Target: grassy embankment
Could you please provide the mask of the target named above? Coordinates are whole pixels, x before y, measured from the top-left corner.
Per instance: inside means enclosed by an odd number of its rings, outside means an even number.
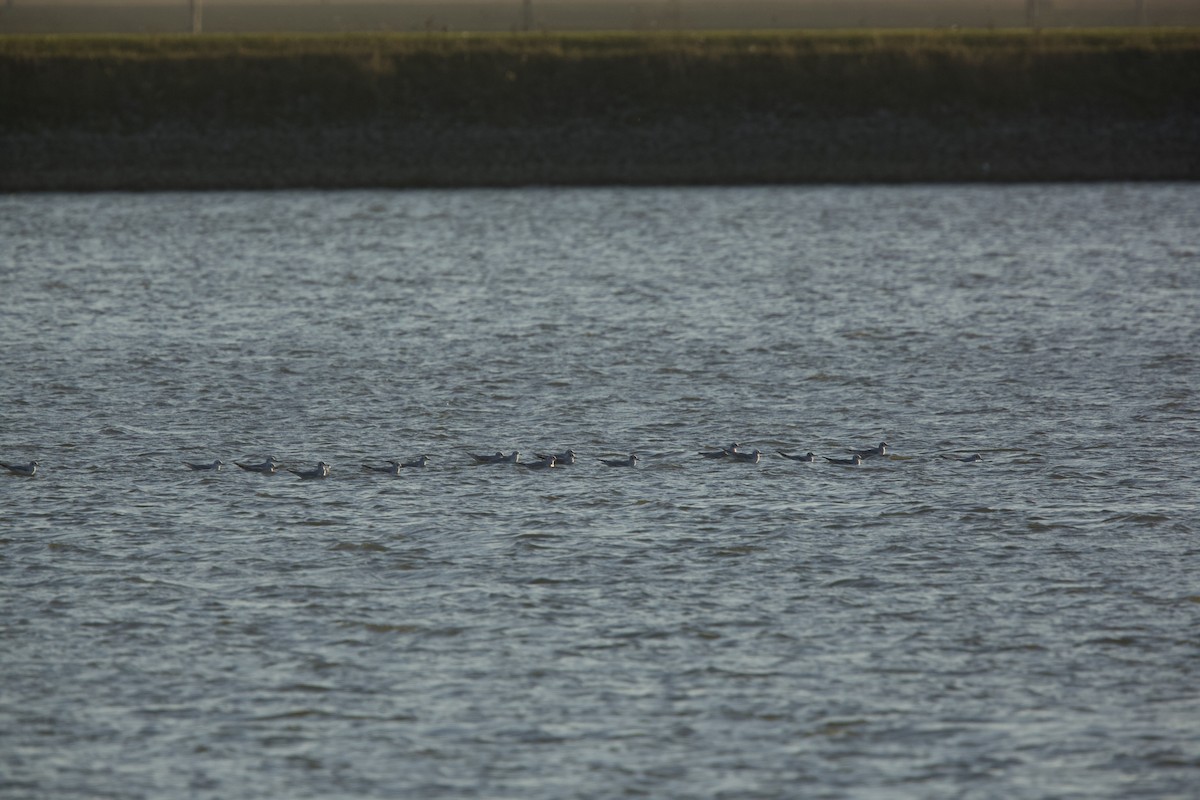
[[[1196,137],[1200,130],[1200,30],[1127,30],[1061,32],[842,32],[513,35],[66,36],[0,38],[0,188],[127,188],[283,185],[447,185],[539,183],[1162,178],[1200,178]]]

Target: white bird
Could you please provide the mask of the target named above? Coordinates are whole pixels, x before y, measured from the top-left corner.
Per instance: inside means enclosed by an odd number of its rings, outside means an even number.
[[[235,462],[236,465],[244,470],[266,474],[274,474],[281,464],[274,456],[270,456],[267,460],[260,464],[244,464],[240,462]]]
[[[513,451],[510,455],[506,456],[498,450],[494,455],[478,454],[469,454],[478,464],[518,463],[519,459],[519,451]]]
[[[616,459],[598,459],[603,463],[609,466],[618,467],[633,467],[640,458],[635,454],[631,453],[628,458]]]
[[[747,463],[759,463],[762,453],[757,449],[749,452],[736,451],[731,453],[731,456],[735,461]]]
[[[11,473],[18,476],[31,477],[35,475],[40,464],[36,459],[26,464],[16,464],[0,463],[0,467],[6,469]]]
[[[303,479],[315,479],[329,477],[331,466],[320,460],[313,470],[297,470],[289,469],[288,471]]]
[[[219,471],[224,464],[224,462],[220,460],[214,460],[212,463],[206,464],[187,462],[183,462],[189,469],[197,471]]]
[[[361,465],[364,470],[378,472],[382,472],[394,475],[398,475],[401,467],[400,463],[394,460],[389,460],[385,462],[386,466]]]
[[[981,455],[977,453],[968,456],[962,457],[944,454],[943,453],[942,458],[967,463],[981,462],[983,460]]]
[[[876,447],[870,448],[862,450],[852,451],[866,459],[867,458],[875,456],[884,456],[889,454],[889,446],[886,442],[882,442]]]
[[[568,466],[576,463],[576,452],[572,449],[568,449],[562,453],[553,454],[555,461],[555,466]],[[540,453],[534,453],[540,459],[546,459],[548,455]]]
[[[862,464],[863,460],[863,456],[856,454],[847,459],[837,459],[828,457],[824,457],[826,461],[836,464],[845,465],[852,465],[857,466]]]
[[[427,464],[429,460],[429,456],[424,454],[414,460],[402,463],[398,466],[405,468],[424,468]]]
[[[729,457],[740,452],[738,443],[734,442],[727,448],[710,451],[698,451],[702,457],[710,459],[719,459]]]
[[[814,453],[808,452],[804,455],[791,455],[782,451],[777,451],[779,455],[785,458],[791,460],[811,463],[816,461],[816,457]]]

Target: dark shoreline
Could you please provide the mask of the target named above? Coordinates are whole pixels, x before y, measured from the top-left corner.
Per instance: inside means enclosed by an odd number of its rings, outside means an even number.
[[[971,182],[1200,181],[1200,34],[1099,32],[1036,37],[1017,34],[892,34],[534,37],[285,37],[0,39],[0,95],[7,103],[0,121],[0,192],[322,188],[444,188],[528,186]]]

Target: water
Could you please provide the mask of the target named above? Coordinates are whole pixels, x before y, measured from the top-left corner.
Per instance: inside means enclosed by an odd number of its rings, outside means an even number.
[[[36,478],[0,477],[0,796],[18,798],[419,797],[423,798],[1192,797],[1200,777],[1200,554],[1195,457],[1200,419],[1200,189],[1195,184],[32,196],[0,197],[0,459],[42,462]],[[333,463],[329,480],[186,471],[181,460],[261,460],[273,454],[297,468]],[[564,450],[581,453],[574,468],[472,467],[467,452]],[[882,441],[894,451],[857,469],[784,461],[777,449],[835,456]],[[696,452],[735,441],[770,454],[758,465],[709,462]],[[359,467],[423,453],[431,467],[389,478]],[[598,457],[640,454],[636,470],[605,468]],[[979,451],[979,465],[940,459]]]

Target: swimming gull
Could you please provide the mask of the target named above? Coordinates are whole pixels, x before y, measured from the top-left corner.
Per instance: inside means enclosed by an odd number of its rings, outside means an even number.
[[[566,451],[553,455],[555,459],[555,466],[568,466],[576,463],[576,452],[572,449],[567,449]],[[534,453],[540,459],[546,459],[548,454]]]
[[[219,471],[224,464],[224,462],[219,459],[207,464],[187,462],[182,463],[190,469],[196,471]]]
[[[967,463],[981,462],[983,460],[981,455],[977,453],[963,457],[958,456],[943,454],[941,458]]]
[[[414,460],[410,460],[399,465],[404,468],[425,468],[429,460],[429,455],[423,454]]]
[[[398,461],[392,460],[386,460],[385,466],[361,465],[364,470],[387,473],[393,475],[398,475],[401,465]]]
[[[492,455],[470,453],[469,455],[479,464],[519,463],[519,451],[514,451],[509,455],[505,456],[502,452],[498,451]]]
[[[539,458],[539,460],[526,462],[517,462],[522,466],[527,468],[536,470],[554,468],[557,464],[557,457],[553,455],[547,455]]]
[[[299,470],[289,469],[288,471],[303,479],[314,479],[329,477],[331,466],[320,460],[313,470]]]
[[[618,467],[633,467],[640,459],[636,454],[631,453],[628,458],[616,459],[598,459],[603,463],[609,466]]]
[[[234,462],[237,466],[244,470],[266,474],[275,474],[277,469],[282,464],[274,456],[270,456],[267,460],[260,464],[246,464],[239,462]]]

